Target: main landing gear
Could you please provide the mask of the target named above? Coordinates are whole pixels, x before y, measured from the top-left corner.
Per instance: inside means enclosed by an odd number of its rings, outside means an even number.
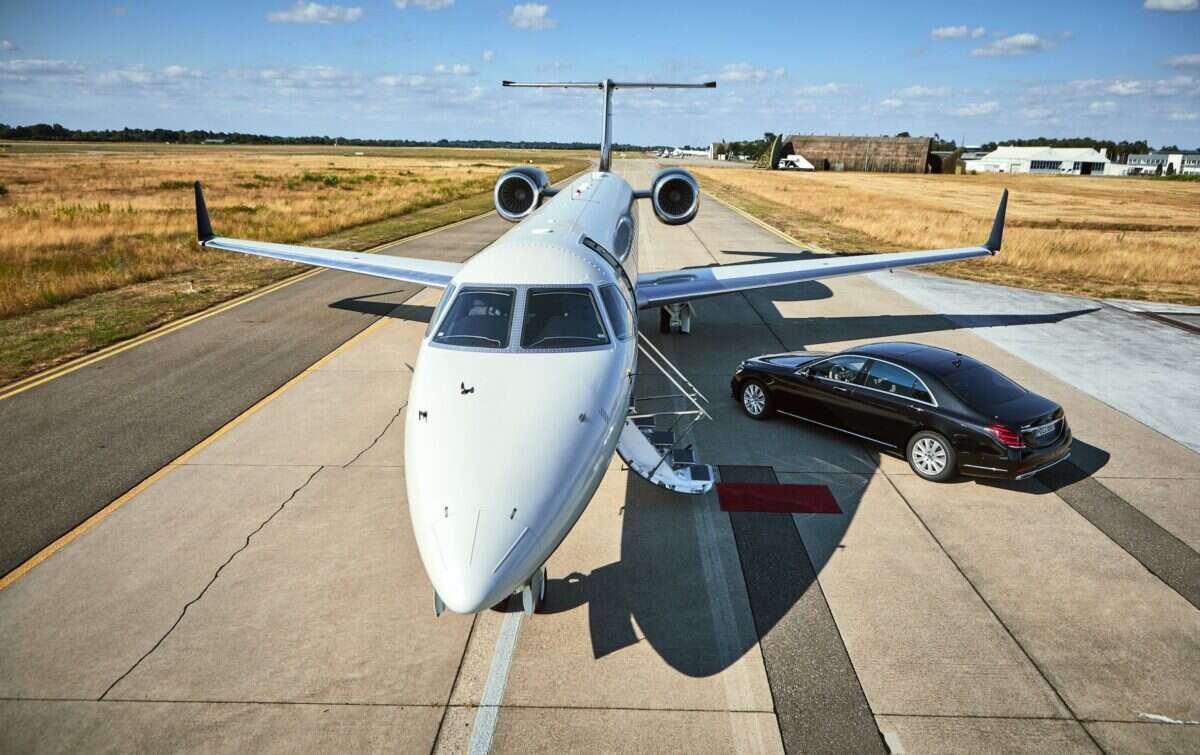
[[[661,306],[660,311],[660,332],[666,334],[672,333],[672,328],[677,326],[680,333],[689,335],[694,314],[694,308],[691,302],[683,302]]]

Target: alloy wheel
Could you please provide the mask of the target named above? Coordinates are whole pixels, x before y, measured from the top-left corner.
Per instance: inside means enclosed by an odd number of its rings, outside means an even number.
[[[760,416],[766,407],[766,397],[761,387],[755,383],[750,383],[745,387],[742,398],[743,404],[747,412],[753,416]]]
[[[934,438],[928,437],[923,437],[914,444],[912,452],[912,460],[915,466],[922,472],[931,477],[939,474],[945,469],[947,461],[947,454],[943,444]]]

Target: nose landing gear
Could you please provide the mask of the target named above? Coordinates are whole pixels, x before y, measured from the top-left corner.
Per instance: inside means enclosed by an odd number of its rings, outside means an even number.
[[[527,616],[531,616],[544,605],[546,585],[546,569],[543,565],[535,572],[520,590],[523,610]]]

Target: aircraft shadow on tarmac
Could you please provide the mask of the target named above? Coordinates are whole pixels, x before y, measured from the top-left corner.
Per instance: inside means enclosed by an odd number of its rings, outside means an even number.
[[[811,482],[828,482],[834,490],[842,515],[816,515],[802,541],[788,514],[730,514],[695,509],[712,504],[668,493],[629,473],[621,516],[620,559],[584,574],[550,575],[544,612],[554,613],[587,607],[593,654],[597,659],[646,641],[671,668],[695,678],[720,673],[756,645],[804,597],[840,543],[859,507],[867,476],[879,467],[879,451],[833,432],[786,421],[758,423],[743,417],[728,396],[727,378],[705,378],[717,427],[705,433],[731,433],[732,444],[749,443],[772,454],[813,453],[816,465],[827,472],[813,474]],[[891,337],[960,328],[951,318],[978,327],[1000,327],[1059,322],[1094,310],[1048,314],[871,316],[827,318],[788,318],[786,322],[806,330],[815,326],[837,335],[817,338],[813,342]],[[1055,474],[1021,482],[962,479],[956,483],[1000,486],[1042,495],[1092,475],[1109,461],[1106,451],[1076,439],[1074,456]],[[707,594],[713,577],[746,582],[727,586],[735,612],[743,611],[743,595],[750,597],[752,619],[746,632],[717,618]],[[712,531],[699,525],[703,516],[732,517],[737,552],[722,551],[724,569],[713,568],[713,543],[705,541]],[[812,300],[829,296],[829,289],[818,282],[772,291],[769,299]],[[654,337],[673,359],[701,345],[677,336]],[[708,444],[700,443],[702,461],[719,465],[727,462]],[[639,376],[638,394],[661,392],[661,387]],[[650,333],[651,319],[645,316],[642,328]]]
[[[401,291],[388,291],[359,297],[352,297],[333,302],[329,306],[336,309],[381,317],[388,317],[418,322],[428,323],[431,319],[434,307],[425,305],[417,305],[403,304],[379,298],[408,293]]]

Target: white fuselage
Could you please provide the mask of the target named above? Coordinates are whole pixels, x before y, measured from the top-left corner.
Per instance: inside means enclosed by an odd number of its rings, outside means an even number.
[[[592,497],[611,460],[629,405],[637,347],[634,283],[637,279],[636,227],[632,212],[633,191],[623,179],[608,172],[583,175],[466,264],[447,290],[419,350],[406,414],[405,459],[408,502],[420,555],[433,586],[447,607],[463,614],[490,608],[521,587],[562,542]],[[528,291],[549,287],[587,287],[599,300],[599,287],[616,284],[628,310],[628,337],[619,340],[610,313],[600,306],[609,337],[607,346],[582,349],[530,350],[521,347],[522,320]],[[516,292],[511,335],[505,348],[452,347],[432,340],[449,301],[460,292],[480,287],[502,287]],[[608,258],[583,243],[585,238],[611,252]]]

